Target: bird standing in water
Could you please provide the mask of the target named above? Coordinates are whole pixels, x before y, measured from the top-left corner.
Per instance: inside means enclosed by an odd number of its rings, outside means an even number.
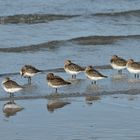
[[[47,76],[48,85],[51,87],[55,88],[56,90],[56,94],[57,92],[57,88],[58,88],[71,84],[70,82],[66,81],[62,78],[53,74],[54,73],[48,73]]]
[[[24,88],[22,86],[18,84],[14,81],[12,80],[8,77],[6,78],[2,81],[2,86],[5,91],[10,94],[10,97],[14,96],[14,93],[22,90]]]
[[[94,81],[94,84],[96,84],[96,81],[99,80],[106,78],[108,77],[104,75],[97,71],[98,70],[93,69],[93,66],[88,66],[87,68],[86,66],[85,73],[86,75],[89,79]],[[92,83],[93,85],[93,82]]]
[[[22,67],[20,71],[21,76],[25,77],[23,78],[28,78],[28,84],[31,84],[31,78],[37,74],[38,73],[42,71],[30,65],[26,65]]]
[[[80,66],[76,64],[71,62],[71,60],[66,60],[64,63],[64,70],[68,73],[72,75],[72,78],[76,78],[76,75],[82,72],[84,72],[85,69]]]
[[[117,56],[118,55],[113,55],[110,61],[112,68],[118,70],[118,73],[122,73],[122,70],[126,68],[126,64],[128,62],[126,60],[122,58]]]

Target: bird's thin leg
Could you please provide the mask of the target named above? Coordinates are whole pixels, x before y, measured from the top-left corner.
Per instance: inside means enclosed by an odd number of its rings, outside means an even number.
[[[28,85],[29,83],[29,76],[28,78]]]
[[[134,74],[135,79],[137,76],[137,74]]]
[[[28,84],[31,84],[31,77],[28,77]]]
[[[137,78],[139,79],[139,74],[137,74]]]
[[[118,70],[118,74],[122,74],[122,70]]]
[[[57,93],[57,89],[56,87],[55,93]]]
[[[94,81],[94,84],[96,84],[96,81]]]
[[[14,97],[14,93],[12,93],[12,97]]]
[[[14,103],[14,99],[12,97],[10,100],[11,103]]]
[[[10,93],[10,99],[12,97],[12,93]]]

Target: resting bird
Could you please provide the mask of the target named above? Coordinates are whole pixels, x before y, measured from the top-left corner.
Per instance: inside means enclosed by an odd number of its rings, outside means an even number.
[[[57,88],[58,88],[71,84],[70,82],[66,81],[62,78],[53,74],[54,73],[48,73],[47,76],[48,85],[51,87],[55,88],[56,90],[56,94],[57,92]]]
[[[96,84],[96,81],[99,80],[106,78],[108,77],[104,75],[97,71],[98,70],[93,69],[93,67],[92,66],[88,66],[87,68],[86,66],[85,73],[86,75],[89,79],[94,81],[94,84]],[[93,82],[92,83],[93,85]]]
[[[6,78],[2,81],[2,86],[5,91],[10,94],[10,97],[14,96],[14,93],[22,90],[24,88],[22,86],[18,84],[14,81],[12,80],[8,77]]]
[[[135,78],[139,78],[140,68],[140,63],[136,62],[135,63],[133,59],[129,59],[127,62],[126,66],[128,71],[131,73],[134,73],[135,77]]]
[[[118,71],[118,73],[122,73],[122,70],[126,68],[126,65],[127,61],[126,60],[122,58],[117,56],[118,55],[113,55],[110,61],[111,63],[111,65],[113,69],[117,69]]]

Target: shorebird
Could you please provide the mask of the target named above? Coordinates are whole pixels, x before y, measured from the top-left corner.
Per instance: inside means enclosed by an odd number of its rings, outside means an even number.
[[[93,69],[93,67],[92,66],[88,66],[87,68],[86,66],[85,73],[86,75],[89,79],[94,81],[94,84],[96,84],[96,81],[99,80],[106,78],[108,77],[104,75],[97,71],[98,70]],[[93,85],[93,82],[92,83]]]
[[[135,78],[139,78],[140,68],[140,63],[136,62],[135,63],[133,59],[129,59],[127,62],[126,66],[128,71],[131,73],[134,73]]]
[[[2,86],[5,91],[10,94],[10,97],[14,96],[14,93],[22,90],[24,88],[22,86],[18,84],[14,81],[12,80],[8,77],[6,78],[2,81]]]
[[[84,71],[85,69],[80,66],[76,64],[71,62],[71,60],[66,60],[64,63],[64,70],[68,73],[72,75],[72,78],[76,78],[76,75],[79,73]]]
[[[35,76],[35,75],[40,72],[42,71],[30,65],[26,65],[22,67],[20,71],[21,76],[26,77],[24,78],[28,78],[28,83],[31,84],[31,77]]]
[[[117,69],[118,71],[118,73],[122,73],[122,70],[126,68],[126,65],[127,61],[126,60],[122,58],[117,56],[118,55],[113,55],[110,61],[111,65],[113,68],[113,69]]]
[[[58,88],[71,84],[70,82],[66,81],[62,78],[53,74],[54,73],[48,73],[47,76],[48,85],[51,87],[55,88],[56,90],[56,94],[57,92],[57,88]]]

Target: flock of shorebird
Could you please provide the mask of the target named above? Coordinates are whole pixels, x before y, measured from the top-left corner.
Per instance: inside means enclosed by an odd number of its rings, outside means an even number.
[[[68,73],[72,75],[72,78],[76,78],[76,75],[82,72],[84,72],[88,79],[92,80],[92,84],[96,84],[96,81],[102,79],[106,78],[108,77],[104,75],[99,72],[100,71],[95,70],[93,66],[88,66],[85,68],[80,66],[76,64],[71,62],[70,60],[66,60],[64,63],[64,70]],[[138,62],[134,62],[134,60],[132,59],[130,59],[127,61],[124,59],[116,55],[113,55],[110,61],[112,68],[118,70],[119,73],[122,73],[122,70],[126,68],[129,72],[134,74],[135,76],[135,78],[139,78],[140,68],[140,63]],[[58,88],[71,84],[71,82],[65,80],[59,76],[58,76],[53,73],[48,73],[46,78],[49,86],[56,89],[56,93]],[[21,89],[22,91],[24,87],[20,85],[16,82],[12,80],[8,77],[6,77],[2,82],[2,86],[5,91],[10,94],[10,97],[14,96],[14,93],[20,91]],[[38,69],[30,65],[26,65],[22,67],[20,71],[20,75],[24,77],[24,78],[28,78],[28,83],[31,84],[31,78],[41,71],[41,70]]]

